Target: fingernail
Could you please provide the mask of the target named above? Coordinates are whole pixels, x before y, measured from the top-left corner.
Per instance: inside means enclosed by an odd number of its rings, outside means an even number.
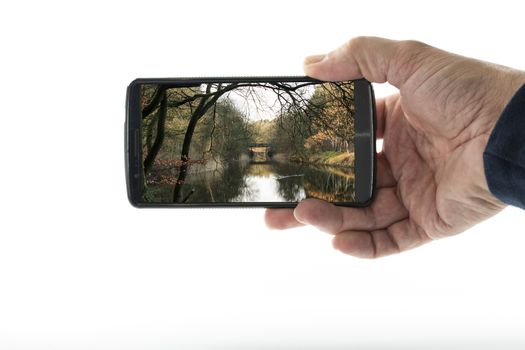
[[[309,223],[307,222],[302,218],[298,214],[297,210],[294,210],[293,214],[295,218],[299,223],[307,225]]]
[[[315,55],[307,56],[304,60],[304,64],[305,66],[317,63],[323,60],[326,56],[326,54],[323,54],[319,55]]]

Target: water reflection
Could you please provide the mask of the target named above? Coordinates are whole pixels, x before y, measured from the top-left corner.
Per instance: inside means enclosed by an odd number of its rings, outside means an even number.
[[[296,202],[306,198],[317,198],[333,202],[351,202],[355,200],[355,180],[352,168],[346,168],[286,162],[252,163],[244,161],[234,161],[211,170],[203,171],[195,166],[191,169],[185,182],[182,186],[182,197],[186,203],[206,203],[243,202]],[[148,184],[148,202],[173,202],[173,185],[164,184]]]

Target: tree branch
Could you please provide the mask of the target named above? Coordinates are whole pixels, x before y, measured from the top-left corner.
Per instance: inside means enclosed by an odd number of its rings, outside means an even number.
[[[144,107],[142,111],[142,116],[143,120],[145,118],[149,115],[156,109],[158,104],[160,100],[163,96],[165,91],[166,91],[166,87],[162,85],[159,85],[152,97],[152,98],[149,104]]]

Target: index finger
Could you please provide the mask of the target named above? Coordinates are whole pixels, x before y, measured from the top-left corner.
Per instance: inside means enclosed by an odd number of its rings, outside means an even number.
[[[322,80],[331,81],[348,80],[364,78],[372,82],[382,83],[387,82],[401,89],[402,85],[417,71],[431,46],[415,41],[398,41],[375,37],[356,37],[340,47],[326,55],[311,56],[305,59],[304,68],[306,75]]]

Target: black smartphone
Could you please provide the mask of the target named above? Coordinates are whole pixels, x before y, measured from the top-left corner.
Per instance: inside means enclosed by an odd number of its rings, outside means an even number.
[[[372,200],[375,172],[375,101],[371,84],[365,80],[326,82],[306,77],[219,77],[215,78],[185,78],[135,79],[127,89],[125,136],[125,149],[128,196],[132,205],[139,207],[293,207],[304,198],[317,198],[344,206],[365,206]]]

